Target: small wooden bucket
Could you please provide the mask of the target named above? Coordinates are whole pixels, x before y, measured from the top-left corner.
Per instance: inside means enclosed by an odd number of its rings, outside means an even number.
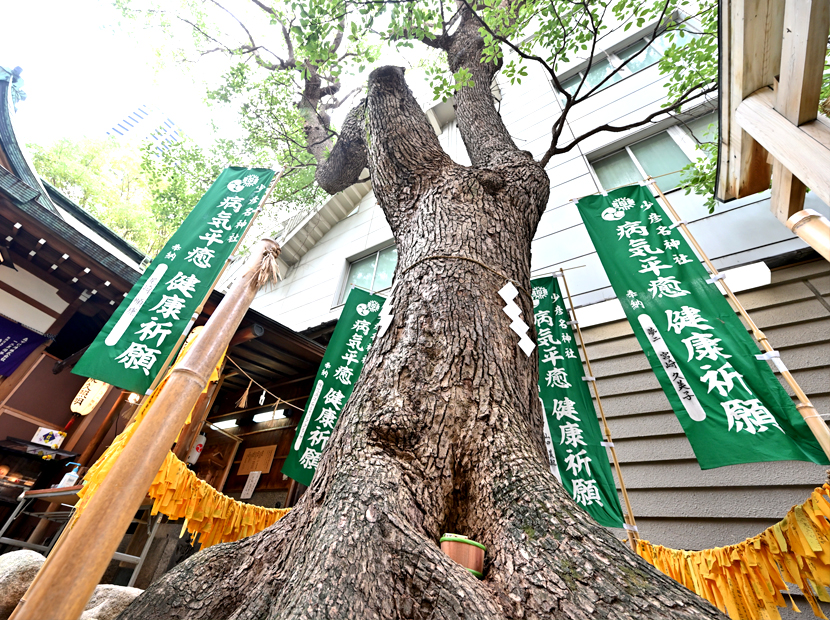
[[[486,549],[485,546],[462,535],[448,533],[440,538],[441,550],[445,553],[453,560],[463,566],[476,577],[480,579],[483,577],[484,557]]]

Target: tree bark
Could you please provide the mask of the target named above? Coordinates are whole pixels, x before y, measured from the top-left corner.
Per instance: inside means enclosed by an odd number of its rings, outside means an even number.
[[[375,341],[359,381],[327,445],[311,487],[289,515],[261,534],[201,552],[158,580],[119,617],[123,620],[158,618],[210,619],[391,618],[501,619],[514,618],[716,618],[718,610],[642,561],[574,504],[550,472],[543,443],[542,413],[537,393],[537,360],[522,353],[497,291],[509,280],[529,291],[531,239],[548,200],[549,180],[542,167],[513,143],[493,105],[490,84],[495,68],[480,64],[481,43],[474,20],[467,15],[446,48],[451,69],[470,68],[476,86],[462,89],[457,98],[458,124],[474,166],[456,165],[442,150],[428,122],[406,86],[401,68],[387,67],[372,72],[363,111],[363,134],[347,146],[365,150],[375,193],[392,229],[400,253],[392,302],[394,320],[386,334]],[[479,581],[441,552],[438,541],[443,532],[463,533],[487,546],[484,580]],[[517,298],[524,320],[532,325],[532,302],[524,292]]]

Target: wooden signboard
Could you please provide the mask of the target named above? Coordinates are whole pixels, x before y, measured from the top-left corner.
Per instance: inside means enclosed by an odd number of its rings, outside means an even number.
[[[237,475],[246,475],[254,471],[259,471],[265,474],[269,473],[277,446],[273,445],[270,446],[253,447],[245,450]]]

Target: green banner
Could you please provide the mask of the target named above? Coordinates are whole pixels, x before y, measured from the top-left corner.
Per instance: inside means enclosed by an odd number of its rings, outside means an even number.
[[[571,497],[602,526],[623,528],[624,520],[620,503],[594,405],[585,380],[586,373],[579,355],[568,312],[556,277],[552,276],[531,280],[539,360],[539,392],[546,416],[546,442],[550,454],[552,448],[551,468],[558,468],[557,476]]]
[[[578,209],[616,294],[624,308],[630,324],[690,442],[702,469],[745,463],[784,460],[803,460],[828,465],[827,459],[802,417],[764,359],[757,359],[760,350],[668,214],[664,212],[645,186],[629,186],[611,192],[606,196],[591,196],[578,200]]]
[[[372,342],[378,325],[378,321],[385,298],[354,287],[350,292],[329,343],[314,382],[314,386],[282,470],[284,474],[309,487],[316,470],[320,457],[340,415],[353,390],[362,369],[364,360]]]
[[[142,394],[150,387],[182,334],[190,325],[196,311],[211,290],[224,265],[243,235],[274,175],[272,170],[233,167],[225,170],[201,199],[131,290],[74,368],[75,374],[100,380],[120,388]]]

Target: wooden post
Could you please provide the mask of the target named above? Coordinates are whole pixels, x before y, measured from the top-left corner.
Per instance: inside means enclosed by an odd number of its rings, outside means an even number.
[[[826,455],[830,459],[830,430],[790,372],[784,367],[779,368],[783,378],[791,388],[800,402],[796,407],[813,433],[816,439]],[[651,176],[647,180],[652,183],[662,200],[664,205],[676,224],[678,224],[686,237],[704,261],[713,276],[719,273],[665,196]],[[735,295],[731,290],[725,280],[720,280],[721,284],[736,311],[743,317],[756,339],[767,353],[774,351],[763,332],[757,327]]]
[[[52,620],[77,620],[102,576],[132,519],[190,411],[209,380],[210,376],[260,287],[271,280],[280,248],[273,240],[263,239],[252,254],[245,272],[235,283],[208,322],[201,336],[171,373],[163,389],[106,477],[48,562],[44,566],[12,616],[16,620],[41,620],[46,613]]]
[[[242,440],[237,439],[234,445],[226,452],[227,456],[227,462],[223,471],[221,479],[218,482],[215,487],[219,492],[222,492],[234,462],[239,447],[242,442]]]
[[[817,118],[828,33],[830,26],[830,4],[825,0],[786,0],[783,14],[784,24],[780,71],[776,91],[775,110],[794,125],[798,126]],[[803,209],[806,189],[803,183],[779,161],[775,160],[773,164],[771,210],[783,223],[793,215]]]
[[[589,381],[597,403],[603,425],[603,433],[611,453],[627,512],[625,516],[626,526],[626,531],[631,548],[636,553],[639,536],[629,496],[624,481],[610,430],[607,421],[596,381]],[[569,301],[571,317],[575,326],[587,369],[588,376],[594,376],[582,333],[576,317],[575,309],[563,269],[560,268],[559,272]]]
[[[173,453],[181,460],[185,461],[190,452],[194,443],[206,420],[224,381],[225,375],[220,373],[220,377],[217,382],[211,385],[206,392],[200,395],[199,399],[193,409],[191,416],[191,422],[183,427]]]
[[[129,396],[130,392],[122,390],[93,437],[79,458],[78,462],[85,467],[89,466],[95,454],[118,416],[123,405]]]

